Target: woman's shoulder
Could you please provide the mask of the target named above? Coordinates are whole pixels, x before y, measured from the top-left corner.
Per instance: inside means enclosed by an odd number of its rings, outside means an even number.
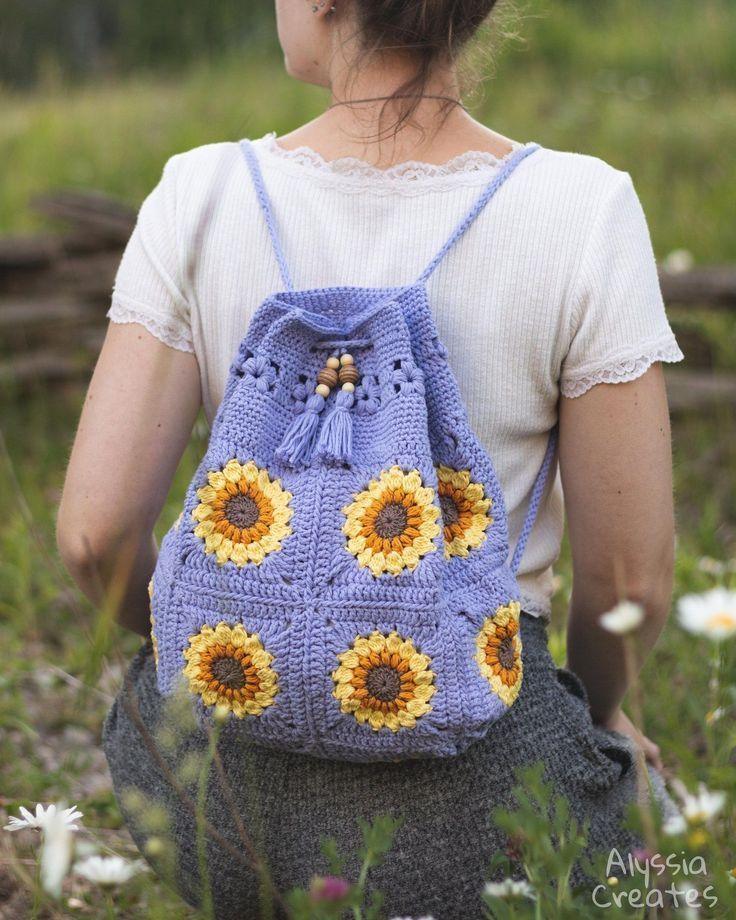
[[[601,203],[621,190],[634,185],[629,172],[594,154],[552,148],[541,146],[537,170],[528,170],[529,187],[535,194],[540,192],[558,197],[570,198],[573,203],[584,204],[591,204]]]
[[[192,181],[196,183],[205,180],[224,167],[231,166],[240,155],[238,142],[232,141],[220,141],[202,145],[173,154],[163,165],[163,176],[179,183]]]

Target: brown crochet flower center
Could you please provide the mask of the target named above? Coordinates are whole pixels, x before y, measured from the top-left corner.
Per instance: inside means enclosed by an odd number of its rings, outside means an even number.
[[[229,523],[243,530],[247,529],[255,525],[259,521],[261,513],[259,506],[253,498],[249,495],[238,493],[228,500],[225,511],[225,516]]]
[[[443,521],[447,528],[459,521],[460,513],[457,504],[451,494],[440,494],[439,499]]]
[[[242,664],[239,660],[231,657],[222,657],[213,661],[210,666],[210,671],[213,677],[224,687],[234,690],[239,690],[245,687],[246,683],[246,679]]]
[[[403,504],[395,503],[391,503],[385,505],[379,512],[376,517],[374,528],[377,535],[382,539],[391,539],[401,536],[407,528],[408,520],[408,513],[406,508]]]
[[[507,670],[514,668],[516,656],[514,640],[513,636],[506,636],[501,642],[498,648],[497,654],[497,658],[503,668]]]
[[[371,669],[365,679],[365,686],[371,696],[380,701],[386,703],[391,702],[397,698],[401,691],[401,678],[397,670],[390,666],[382,665]]]

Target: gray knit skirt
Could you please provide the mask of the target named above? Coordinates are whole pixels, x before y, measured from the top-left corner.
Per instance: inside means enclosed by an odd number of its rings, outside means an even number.
[[[135,842],[163,876],[163,859],[147,841],[153,836],[168,838],[166,875],[190,904],[202,904],[200,867],[206,867],[207,897],[218,920],[244,920],[261,917],[262,880],[251,868],[245,837],[266,863],[273,883],[280,892],[308,886],[311,878],[328,870],[320,845],[325,838],[335,838],[340,851],[348,856],[343,875],[356,879],[361,838],[359,820],[387,814],[404,818],[387,861],[371,873],[370,885],[384,894],[386,917],[431,915],[438,920],[481,917],[480,895],[494,854],[509,849],[509,840],[492,822],[493,808],[515,808],[511,792],[517,767],[543,761],[547,777],[569,801],[575,817],[589,822],[589,853],[608,852],[614,845],[622,853],[639,843],[623,826],[626,808],[637,796],[637,773],[630,743],[624,736],[593,726],[581,684],[568,670],[556,669],[547,647],[545,622],[522,614],[524,682],[517,702],[483,739],[457,758],[374,764],[335,762],[260,748],[227,733],[220,738],[215,759],[208,752],[210,738],[192,725],[183,733],[157,689],[152,649],[148,642],[135,658],[104,726],[104,745],[118,801]],[[666,803],[661,777],[650,770],[655,792]],[[196,819],[196,802],[205,803],[207,826]]]

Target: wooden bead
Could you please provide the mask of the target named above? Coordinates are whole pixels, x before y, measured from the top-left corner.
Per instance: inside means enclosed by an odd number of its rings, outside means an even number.
[[[348,392],[354,393],[355,389],[355,384],[351,382],[346,382],[342,384],[341,390]]]
[[[348,383],[357,384],[360,379],[360,374],[357,368],[353,365],[347,365],[340,368],[339,375],[339,381],[341,384]]]
[[[327,368],[331,369],[336,370],[340,367],[340,359],[334,356],[330,356],[332,357],[327,358],[326,364]]]
[[[317,381],[319,384],[323,384],[330,388],[332,388],[336,386],[338,382],[338,372],[334,369],[329,367],[325,367],[317,374]]]
[[[326,399],[330,394],[330,387],[324,384],[318,384],[315,389],[315,393],[316,393]]]
[[[340,361],[341,366],[346,366],[354,364],[354,360],[353,356],[348,353],[346,353],[341,356]]]

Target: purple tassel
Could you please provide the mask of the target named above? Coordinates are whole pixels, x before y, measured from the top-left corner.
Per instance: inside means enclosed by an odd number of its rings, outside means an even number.
[[[306,402],[305,410],[294,418],[287,429],[280,445],[276,451],[276,456],[294,467],[309,461],[317,436],[319,425],[320,415],[325,405],[325,399],[320,395],[314,392]]]
[[[352,453],[352,417],[350,411],[354,403],[354,397],[352,393],[341,389],[337,394],[334,407],[323,423],[316,449],[316,456],[323,461],[350,462]]]

